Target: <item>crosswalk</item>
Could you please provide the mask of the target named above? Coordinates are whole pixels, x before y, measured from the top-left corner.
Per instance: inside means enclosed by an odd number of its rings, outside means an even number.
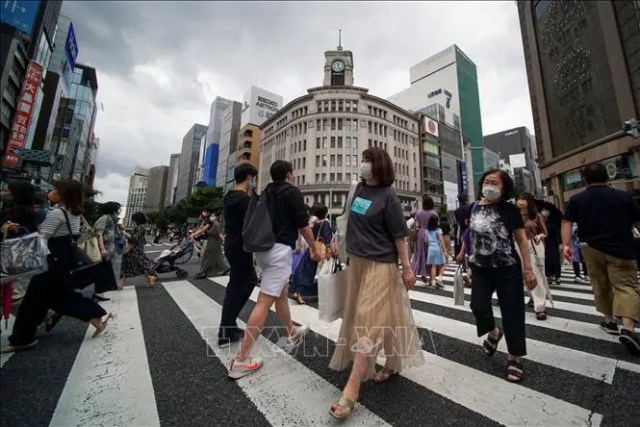
[[[338,397],[350,373],[329,371],[328,364],[340,331],[340,320],[330,323],[318,320],[317,304],[289,305],[296,324],[308,324],[312,332],[294,354],[285,353],[279,345],[283,332],[274,310],[269,316],[266,329],[253,351],[266,359],[261,371],[234,382],[227,380],[225,372],[237,348],[217,349],[217,328],[228,277],[217,277],[202,281],[178,280],[165,282],[154,289],[130,286],[119,292],[111,292],[103,307],[116,315],[103,336],[92,340],[92,330],[80,321],[64,318],[53,332],[40,335],[37,349],[3,357],[0,379],[2,402],[1,425],[99,426],[256,425],[288,426],[335,425],[327,410]],[[601,319],[595,309],[589,285],[573,283],[573,275],[564,270],[561,286],[552,286],[554,301],[547,321],[538,321],[530,310],[526,314],[528,354],[524,361],[525,380],[521,385],[505,382],[506,347],[503,341],[494,359],[484,357],[469,305],[470,290],[465,290],[465,306],[454,306],[452,284],[456,266],[446,268],[444,290],[435,290],[421,283],[409,294],[427,362],[421,367],[409,369],[384,385],[365,383],[356,409],[345,425],[493,425],[587,426],[635,424],[640,414],[640,405],[636,405],[640,373],[640,360],[629,355],[616,339],[597,329]],[[241,328],[258,297],[258,288],[241,314]],[[3,346],[8,332],[2,323]],[[500,323],[500,307],[493,308]]]

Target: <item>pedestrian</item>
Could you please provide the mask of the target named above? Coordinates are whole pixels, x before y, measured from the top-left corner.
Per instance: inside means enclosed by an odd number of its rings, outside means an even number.
[[[260,195],[271,201],[268,206],[274,235],[276,239],[274,246],[267,251],[255,253],[255,258],[261,272],[260,292],[255,306],[247,322],[247,328],[238,352],[232,361],[229,371],[229,378],[236,379],[256,371],[264,364],[261,357],[249,357],[249,353],[262,331],[271,307],[275,304],[276,312],[286,329],[287,335],[285,347],[289,350],[296,348],[302,341],[304,334],[309,331],[307,327],[294,327],[292,321],[288,303],[288,282],[291,274],[292,254],[299,231],[309,245],[312,259],[318,260],[314,245],[313,233],[309,225],[309,218],[302,194],[299,189],[291,184],[295,182],[292,163],[282,160],[277,160],[271,165],[270,172],[272,181]]]
[[[37,344],[36,335],[37,328],[44,320],[50,308],[60,315],[74,317],[89,323],[95,328],[93,336],[96,337],[104,331],[111,314],[103,321],[102,319],[107,313],[92,299],[86,298],[80,293],[76,291],[77,287],[72,274],[74,263],[72,257],[72,247],[80,233],[83,191],[82,184],[74,180],[62,180],[54,183],[54,188],[49,197],[57,205],[48,214],[41,226],[41,232],[46,240],[50,254],[48,258],[48,271],[32,277],[23,300],[19,308],[7,347],[2,348],[1,353],[8,353],[31,348]]]
[[[430,285],[435,287],[437,289],[441,289],[443,286],[443,276],[448,257],[446,250],[446,246],[443,235],[443,231],[439,227],[439,217],[431,215],[427,225],[427,231],[426,235],[427,241],[427,260],[426,264],[431,266]]]
[[[146,242],[145,224],[147,223],[147,216],[142,212],[135,212],[131,218],[135,226],[131,233],[123,231],[128,243],[126,253],[123,255],[120,278],[118,282],[118,289],[123,289],[126,279],[143,275],[147,277],[147,283],[148,287],[154,287],[157,277],[150,275],[150,261],[146,255],[144,249]]]
[[[467,194],[459,194],[458,197],[459,207],[454,211],[455,227],[455,243],[454,252],[456,256],[461,253],[464,238],[468,235],[467,231],[469,222],[470,212],[470,207]],[[463,280],[466,286],[470,286],[471,282],[468,267],[467,258],[465,255],[461,268],[462,268]]]
[[[198,226],[189,233],[189,238],[193,243],[198,257],[201,257],[207,235],[209,229],[212,225],[210,219],[210,213],[208,209],[204,209],[200,216],[200,222]]]
[[[449,257],[451,254],[451,227],[449,223],[446,215],[440,218],[440,222],[439,227],[442,232],[442,236],[444,241],[445,253],[446,257]]]
[[[570,243],[572,224],[577,222],[582,254],[588,267],[597,311],[604,315],[604,320],[599,326],[608,334],[619,335],[619,339],[632,355],[640,356],[640,338],[634,330],[640,316],[640,289],[637,276],[632,227],[640,225],[640,207],[628,193],[611,188],[607,185],[608,173],[604,165],[599,163],[586,166],[583,172],[587,186],[585,190],[571,197],[565,211],[562,229],[563,255],[567,260],[571,260],[573,253]],[[622,320],[622,331],[616,322],[615,317]]]
[[[209,224],[206,228],[206,245],[201,257],[201,265],[200,270],[193,278],[197,280],[213,276],[218,276],[225,275],[228,267],[225,261],[225,256],[222,249],[223,239],[221,232],[221,226],[218,214],[214,213],[209,216],[208,220]]]
[[[560,256],[561,234],[560,230],[561,226],[562,214],[557,208],[550,209],[550,206],[546,206],[540,211],[546,221],[547,235],[545,242],[545,273],[548,283],[553,284],[557,286],[561,285],[561,275],[562,261]]]
[[[523,281],[523,271],[525,285],[530,291],[536,287],[536,279],[530,257],[519,257],[514,246],[514,237],[522,254],[528,253],[528,243],[521,215],[516,207],[507,201],[515,197],[513,180],[504,170],[493,169],[485,172],[479,180],[478,194],[482,197],[471,207],[469,226],[469,238],[473,249],[469,260],[473,277],[473,283],[471,297],[471,308],[476,320],[478,337],[488,334],[483,344],[486,356],[493,356],[497,350],[500,340],[505,336],[508,352],[507,374],[506,379],[511,382],[521,382],[524,374],[520,358],[526,355],[525,316]],[[503,329],[496,326],[491,302],[494,291],[496,291],[502,316]],[[463,243],[458,259],[459,263],[463,263],[466,243]]]
[[[225,233],[224,250],[230,265],[230,275],[223,302],[218,339],[218,347],[224,347],[241,340],[244,334],[243,330],[238,327],[237,320],[239,314],[249,299],[253,290],[258,282],[252,254],[244,251],[243,246],[242,230],[250,199],[250,193],[255,191],[255,180],[257,176],[257,169],[249,163],[242,163],[235,168],[234,173],[235,186],[223,198],[223,209],[225,221]]]
[[[572,258],[571,256],[572,265],[575,277],[574,280],[575,283],[584,284],[589,284],[590,282],[588,275],[588,269],[580,248],[580,242],[578,234],[578,227],[576,223],[573,223],[571,231],[571,240]],[[581,271],[581,266],[582,268],[582,274]]]
[[[516,198],[516,204],[519,210],[523,221],[526,234],[528,251],[518,254],[522,257],[529,257],[531,261],[536,279],[537,285],[534,289],[528,292],[533,303],[536,319],[542,321],[547,320],[546,305],[546,300],[552,301],[552,295],[546,277],[544,268],[545,264],[545,248],[544,243],[547,233],[544,217],[537,210],[534,198],[530,193],[523,193]],[[518,246],[515,250],[519,250]]]
[[[94,298],[100,301],[109,301],[101,294],[105,291],[112,290],[117,288],[116,279],[116,268],[113,261],[120,261],[115,258],[122,256],[117,252],[122,251],[117,241],[116,237],[120,231],[118,225],[121,206],[118,202],[111,201],[105,203],[101,206],[102,216],[98,219],[94,225],[94,229],[98,234],[98,241],[103,259],[103,265],[101,277],[96,284],[96,286]]]
[[[422,203],[422,209],[416,213],[415,218],[417,224],[418,230],[416,242],[416,249],[411,261],[412,270],[416,275],[421,277],[422,281],[428,282],[426,276],[428,275],[427,260],[427,254],[428,250],[427,245],[427,224],[432,216],[438,216],[438,215],[434,208],[434,201],[429,195],[424,195]]]
[[[318,296],[318,287],[316,279],[316,275],[319,263],[311,258],[309,249],[304,252],[303,258],[299,267],[292,275],[290,290],[292,298],[300,305],[306,304],[306,301],[317,300]],[[315,239],[320,241],[325,247],[327,256],[325,260],[321,260],[321,262],[334,256],[331,248],[333,233],[330,221],[326,219],[328,212],[328,208],[322,204],[318,204],[313,206],[313,212],[317,219],[312,225],[312,229]]]
[[[416,280],[409,261],[408,250],[405,239],[408,233],[399,198],[391,187],[395,179],[395,173],[392,161],[388,153],[380,148],[374,147],[363,151],[360,172],[362,185],[351,206],[346,239],[349,262],[347,293],[340,333],[329,367],[340,372],[353,362],[351,374],[339,400],[331,406],[330,412],[333,417],[343,419],[348,417],[359,397],[361,382],[370,379],[377,383],[385,382],[404,369],[424,364],[424,356],[421,350],[421,344],[412,314],[408,291],[414,287]],[[383,368],[376,373],[375,369],[378,353],[383,349],[386,359]],[[399,258],[402,270],[398,265]]]

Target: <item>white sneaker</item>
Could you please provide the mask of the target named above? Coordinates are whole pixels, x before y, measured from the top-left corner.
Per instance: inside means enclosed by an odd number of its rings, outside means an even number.
[[[232,359],[231,365],[229,370],[228,377],[234,379],[238,379],[255,372],[261,368],[263,364],[263,359],[259,357],[248,357],[244,362],[239,362],[234,359]]]
[[[310,330],[309,325],[297,327],[296,326],[294,334],[290,337],[287,337],[282,347],[286,352],[290,353],[294,351],[303,341],[305,336]]]

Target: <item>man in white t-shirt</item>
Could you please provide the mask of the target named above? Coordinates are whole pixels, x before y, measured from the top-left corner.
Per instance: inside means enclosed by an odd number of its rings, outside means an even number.
[[[409,217],[406,222],[407,227],[409,231],[409,234],[407,239],[409,246],[409,252],[410,258],[415,251],[416,244],[417,238],[417,224],[415,218],[415,213],[411,213]]]

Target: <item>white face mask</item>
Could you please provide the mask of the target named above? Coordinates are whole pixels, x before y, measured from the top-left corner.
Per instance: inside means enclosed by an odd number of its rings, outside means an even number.
[[[483,197],[489,201],[497,201],[501,196],[501,192],[499,188],[499,187],[490,184],[488,185],[484,185],[482,191]]]
[[[364,179],[369,179],[373,177],[372,168],[372,163],[366,162],[362,162],[360,166],[360,177]]]

